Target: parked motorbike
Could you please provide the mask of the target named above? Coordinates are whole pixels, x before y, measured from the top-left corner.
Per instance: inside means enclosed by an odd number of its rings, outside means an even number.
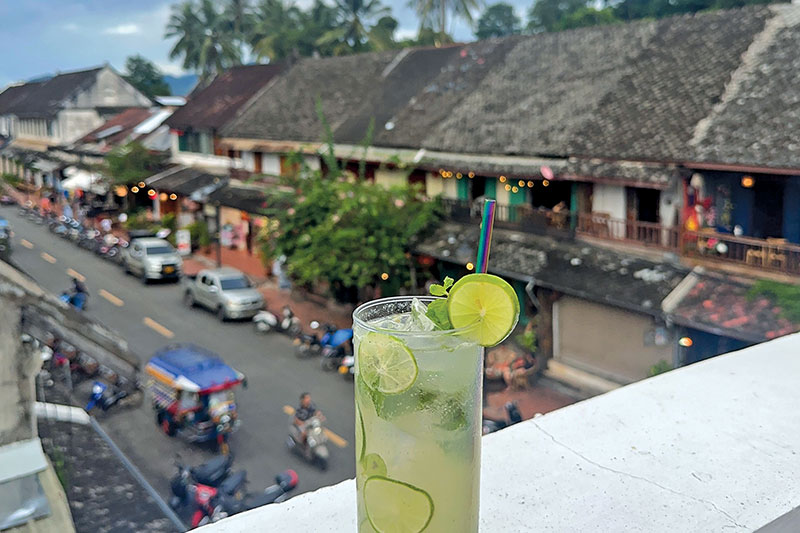
[[[78,311],[82,311],[86,310],[88,301],[88,293],[73,291],[65,291],[60,294],[60,300],[70,305]]]
[[[230,475],[233,461],[232,454],[217,456],[209,461],[196,467],[187,467],[181,461],[180,456],[176,457],[175,465],[178,471],[170,482],[172,497],[170,501],[170,506],[175,509],[191,503],[190,492],[194,486],[201,485],[212,487],[217,487]]]
[[[353,348],[352,344],[353,334],[353,330],[349,328],[345,329],[337,329],[333,326],[327,326],[326,331],[321,340],[322,351],[321,368],[328,371],[337,369],[345,356],[353,354]]]
[[[506,420],[498,419],[492,419],[484,417],[482,425],[482,434],[486,434],[498,431],[504,428],[522,421],[522,416],[517,406],[516,402],[507,402],[504,406],[506,412],[507,418]]]
[[[343,358],[341,363],[338,369],[338,371],[345,379],[350,380],[354,379],[355,359],[354,355],[348,355]]]
[[[260,492],[245,492],[246,474],[243,470],[231,475],[216,488],[197,484],[194,494],[195,503],[196,507],[192,515],[191,526],[196,527],[215,522],[232,515],[268,504],[286,501],[289,497],[289,492],[297,486],[298,476],[294,470],[287,470],[275,476],[275,483]]]
[[[292,336],[296,336],[301,332],[300,321],[294,314],[289,306],[284,306],[280,318],[274,314],[267,310],[260,311],[253,317],[254,327],[257,333],[265,334],[274,331],[282,332]]]
[[[103,411],[107,411],[111,407],[127,397],[128,393],[124,390],[111,387],[100,381],[94,381],[88,402],[84,409],[88,412],[98,405]]]
[[[320,338],[318,336],[315,331],[319,328],[320,324],[316,321],[312,321],[309,325],[313,332],[309,334],[302,331],[298,333],[293,342],[295,346],[295,353],[297,357],[305,357],[319,354],[321,350]]]
[[[1,196],[0,197],[0,205],[5,206],[15,205],[16,203],[15,199],[12,197],[8,195],[3,195]]]
[[[301,428],[290,422],[290,427],[289,436],[287,440],[287,445],[290,451],[298,454],[310,463],[318,466],[323,470],[327,470],[329,459],[329,451],[327,445],[327,436],[319,416],[313,416],[306,421]],[[305,442],[302,441],[302,431],[306,434]]]

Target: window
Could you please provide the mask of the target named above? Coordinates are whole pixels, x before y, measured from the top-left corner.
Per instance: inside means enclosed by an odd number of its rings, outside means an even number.
[[[46,133],[48,137],[53,137],[53,132],[54,130],[53,125],[53,121],[47,121],[47,127],[46,125],[47,130]]]
[[[229,278],[220,280],[222,291],[233,290],[250,288],[250,284],[247,279],[243,277],[237,278]]]
[[[169,246],[165,245],[158,245],[154,246],[150,246],[146,248],[146,255],[161,255],[173,253],[173,249]]]

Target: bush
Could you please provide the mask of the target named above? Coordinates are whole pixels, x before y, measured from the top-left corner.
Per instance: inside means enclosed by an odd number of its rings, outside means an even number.
[[[519,345],[527,350],[531,353],[535,353],[537,346],[537,341],[535,329],[531,328],[532,329],[527,329],[522,333],[516,336],[514,340]]]
[[[0,177],[4,182],[13,187],[18,187],[22,183],[22,179],[15,174],[7,173],[3,173]]]
[[[123,226],[126,230],[136,230],[151,229],[155,230],[158,226],[152,221],[148,220],[146,211],[142,210],[138,210],[130,214],[129,215]]]
[[[658,362],[650,367],[648,371],[648,377],[652,377],[659,374],[667,372],[673,369],[671,364],[664,360],[659,360]]]
[[[207,224],[203,221],[196,221],[183,228],[189,230],[191,238],[192,247],[194,248],[198,247],[205,248],[209,246],[211,240]]]

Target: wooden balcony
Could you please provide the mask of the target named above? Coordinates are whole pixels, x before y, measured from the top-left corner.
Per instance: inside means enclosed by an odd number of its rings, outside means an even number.
[[[728,234],[723,234],[710,230],[700,230],[692,232],[684,232],[683,239],[682,255],[690,257],[735,264],[742,266],[792,275],[800,275],[800,246],[776,238],[760,239],[749,237],[739,237]]]
[[[606,240],[618,241],[678,252],[680,239],[678,229],[666,227],[656,223],[611,218],[607,213],[578,213],[577,218],[577,233]]]

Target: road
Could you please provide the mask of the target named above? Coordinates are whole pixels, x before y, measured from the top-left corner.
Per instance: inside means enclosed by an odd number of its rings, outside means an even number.
[[[290,340],[281,334],[257,335],[249,322],[221,323],[210,313],[198,309],[188,310],[183,305],[179,286],[175,284],[153,284],[145,286],[136,278],[125,275],[121,268],[50,233],[46,226],[39,226],[17,215],[15,206],[0,209],[0,215],[9,220],[15,233],[12,262],[45,288],[57,294],[71,286],[70,275],[84,277],[90,293],[88,315],[121,334],[144,363],[156,349],[175,342],[192,342],[219,353],[227,363],[246,374],[249,388],[237,390],[237,402],[242,425],[230,441],[236,468],[247,470],[251,491],[270,485],[276,473],[287,468],[294,468],[300,477],[298,492],[310,491],[355,476],[355,462],[352,444],[354,433],[354,408],[352,383],[345,381],[337,374],[323,372],[315,360],[299,360],[294,356]],[[177,452],[189,464],[202,462],[213,455],[210,449],[189,445],[161,433],[156,426],[152,409],[146,400],[140,408],[112,413],[101,419],[101,424],[157,490],[165,495],[169,493],[168,479],[174,471],[174,458]],[[321,472],[287,451],[285,443],[288,425],[287,406],[296,405],[301,391],[309,391],[318,407],[326,414],[328,426],[338,444],[330,443],[331,458],[329,471]]]

